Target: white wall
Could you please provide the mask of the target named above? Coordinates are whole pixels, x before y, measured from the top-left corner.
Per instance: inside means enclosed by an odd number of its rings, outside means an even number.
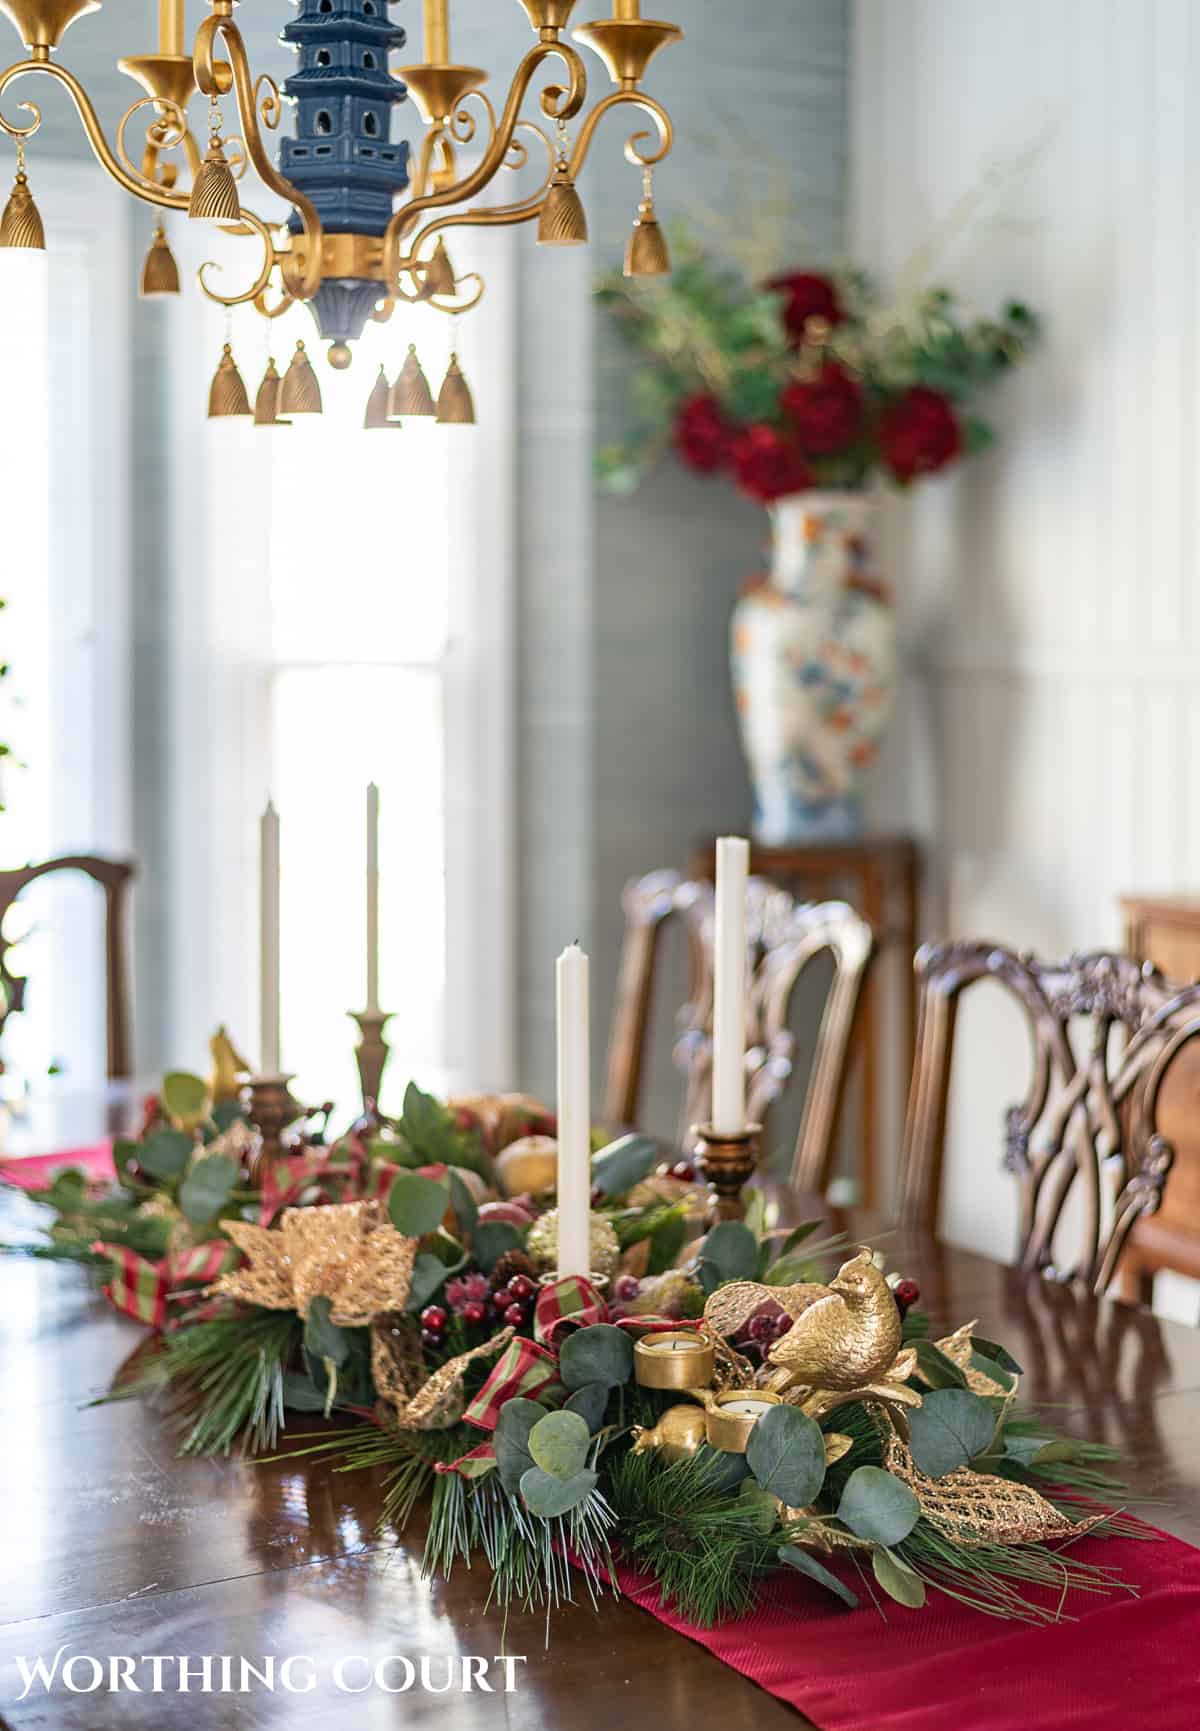
[[[1200,802],[1191,797],[1200,753],[1200,603],[1197,599],[1200,179],[1200,112],[1188,103],[1200,66],[1200,8],[1182,0],[856,0],[852,58],[853,246],[858,259],[890,279],[970,189],[1026,151],[1032,160],[1005,179],[969,243],[950,248],[942,273],[987,306],[1016,293],[1046,318],[1046,346],[998,404],[1003,446],[958,477],[884,506],[879,562],[900,591],[911,664],[901,723],[875,793],[879,816],[912,821],[928,839],[933,880],[927,935],[973,934],[1054,953],[1120,941],[1119,893],[1200,889]],[[1003,1253],[1011,1248],[1014,1216],[999,1158],[1002,1104],[1017,1098],[1020,1049],[1014,1028],[985,1003],[965,1013],[952,1130],[948,1230],[958,1240]]]

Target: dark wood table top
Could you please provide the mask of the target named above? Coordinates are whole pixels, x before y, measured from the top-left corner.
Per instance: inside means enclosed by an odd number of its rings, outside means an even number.
[[[238,1728],[253,1731],[438,1724],[459,1731],[560,1731],[565,1728],[716,1726],[723,1731],[796,1731],[801,1717],[625,1601],[569,1608],[555,1617],[548,1646],[543,1618],[485,1610],[487,1574],[459,1569],[449,1583],[421,1580],[419,1528],[396,1540],[377,1536],[381,1486],[371,1473],[339,1474],[320,1464],[179,1461],[155,1413],[142,1403],[88,1406],[143,1335],[93,1294],[80,1269],[10,1256],[0,1259],[0,1451],[6,1486],[0,1547],[0,1726],[60,1731]],[[1200,1544],[1200,1333],[1040,1283],[1030,1287],[993,1262],[913,1235],[888,1239],[889,1260],[921,1282],[923,1307],[948,1327],[976,1317],[987,1336],[1004,1339],[1024,1366],[1029,1400],[1052,1403],[1058,1427],[1113,1442],[1129,1453],[1130,1504],[1173,1533]],[[250,1694],[83,1694],[33,1692],[22,1703],[15,1656],[51,1658],[64,1643],[83,1656],[165,1655],[303,1656],[315,1664],[316,1687],[301,1694],[255,1686]],[[515,1693],[452,1692],[340,1694],[331,1679],[335,1661],[356,1655],[429,1657],[435,1687],[445,1681],[447,1660],[484,1655],[497,1685],[501,1653],[521,1656]],[[37,1220],[32,1204],[9,1197],[0,1204],[0,1238],[13,1242]],[[344,1674],[353,1687],[366,1678],[361,1663]]]

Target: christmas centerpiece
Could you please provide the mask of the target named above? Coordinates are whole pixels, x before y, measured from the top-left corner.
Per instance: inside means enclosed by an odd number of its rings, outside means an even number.
[[[945,288],[930,288],[904,306],[882,307],[862,272],[790,271],[757,283],[680,237],[671,283],[651,288],[616,276],[603,279],[598,293],[639,364],[630,384],[634,423],[625,444],[602,453],[603,475],[613,488],[631,489],[658,457],[671,451],[696,475],[730,480],[743,495],[769,508],[773,530],[771,569],[747,587],[732,620],[733,672],[744,745],[756,790],[756,838],[770,844],[853,834],[862,826],[861,786],[888,718],[896,676],[895,628],[890,600],[871,569],[868,539],[870,482],[879,475],[905,489],[988,447],[994,434],[979,412],[979,398],[1028,353],[1037,333],[1037,319],[1022,303],[1009,302],[994,316],[971,316]]]

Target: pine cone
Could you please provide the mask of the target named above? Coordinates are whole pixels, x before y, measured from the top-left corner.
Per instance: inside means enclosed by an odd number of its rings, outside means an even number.
[[[535,1264],[527,1253],[519,1249],[515,1249],[503,1254],[494,1265],[490,1280],[491,1291],[495,1293],[508,1284],[513,1277],[520,1273],[536,1280]]]

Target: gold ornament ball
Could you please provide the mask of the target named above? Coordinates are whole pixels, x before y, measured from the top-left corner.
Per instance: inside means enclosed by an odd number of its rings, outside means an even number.
[[[545,1135],[534,1135],[521,1138],[509,1144],[495,1159],[495,1173],[500,1189],[506,1197],[550,1191],[555,1188],[557,1175],[557,1141]]]
[[[603,1276],[611,1276],[617,1268],[621,1253],[618,1237],[610,1221],[602,1215],[592,1212],[589,1216],[589,1240],[591,1272]],[[546,1273],[557,1269],[558,1243],[558,1209],[551,1209],[541,1216],[530,1229],[526,1242],[526,1249],[540,1269]]]
[[[345,370],[349,368],[353,358],[352,351],[348,345],[342,342],[335,342],[330,348],[327,355],[328,363],[336,370]]]
[[[653,1428],[639,1430],[633,1449],[633,1453],[642,1453],[652,1448],[660,1452],[667,1461],[675,1461],[694,1454],[706,1440],[706,1414],[702,1407],[690,1404],[678,1404],[667,1409]]]

